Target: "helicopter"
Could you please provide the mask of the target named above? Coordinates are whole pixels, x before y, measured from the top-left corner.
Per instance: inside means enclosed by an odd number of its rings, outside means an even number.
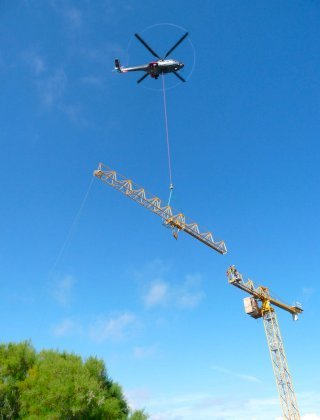
[[[115,59],[115,70],[120,73],[124,73],[134,71],[142,71],[147,72],[141,78],[137,80],[137,83],[141,83],[144,79],[150,75],[153,79],[158,79],[160,74],[173,73],[177,77],[183,82],[187,81],[177,72],[184,67],[183,63],[173,59],[166,59],[184,40],[188,35],[188,31],[170,48],[163,58],[160,57],[142,38],[139,34],[135,33],[135,36],[149,51],[155,57],[159,59],[157,61],[153,61],[143,65],[132,67],[127,67],[121,66],[119,59]]]

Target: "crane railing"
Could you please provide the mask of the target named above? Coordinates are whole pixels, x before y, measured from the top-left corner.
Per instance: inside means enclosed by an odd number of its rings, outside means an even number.
[[[176,212],[172,207],[168,205],[162,206],[161,200],[157,197],[151,195],[143,188],[101,163],[100,163],[97,170],[94,171],[94,175],[104,182],[133,200],[162,218],[165,225],[173,229],[175,233],[182,230],[205,244],[221,254],[225,254],[227,251],[224,241],[218,241],[214,240],[211,232],[201,232],[199,228],[198,224],[186,218],[184,214],[180,212]]]

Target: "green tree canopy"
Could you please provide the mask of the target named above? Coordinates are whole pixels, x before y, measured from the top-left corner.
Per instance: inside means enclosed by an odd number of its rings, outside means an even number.
[[[145,420],[149,417],[142,410],[131,412],[120,385],[110,379],[107,374],[104,361],[91,357],[84,361],[78,356],[70,353],[47,350],[37,353],[28,341],[16,344],[12,343],[0,345],[0,419],[17,419],[21,418],[31,420],[40,418],[53,420],[58,419],[95,419],[118,420]]]

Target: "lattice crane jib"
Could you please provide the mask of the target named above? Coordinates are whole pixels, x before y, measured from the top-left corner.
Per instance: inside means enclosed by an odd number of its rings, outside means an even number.
[[[274,373],[284,420],[300,420],[300,416],[296,397],[294,391],[292,379],[288,366],[287,359],[285,354],[283,341],[281,335],[274,306],[283,309],[292,314],[294,321],[303,310],[300,304],[292,306],[282,302],[270,295],[269,289],[263,286],[256,286],[250,278],[245,282],[242,276],[234,266],[231,266],[227,272],[229,283],[241,289],[246,292],[252,295],[244,300],[246,313],[256,319],[262,317]]]
[[[172,229],[174,237],[177,239],[179,230],[187,233],[221,254],[225,254],[227,251],[224,241],[215,241],[211,232],[201,232],[198,224],[188,219],[183,213],[175,211],[171,206],[167,205],[163,206],[161,200],[157,197],[150,194],[143,188],[134,183],[134,182],[119,174],[115,171],[100,163],[97,170],[94,171],[94,175],[102,181],[115,189],[119,191],[139,204],[162,218],[164,225]]]

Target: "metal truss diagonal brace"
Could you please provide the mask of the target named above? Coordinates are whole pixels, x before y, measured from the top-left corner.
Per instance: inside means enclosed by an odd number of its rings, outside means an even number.
[[[263,315],[263,321],[267,340],[271,358],[279,396],[284,418],[286,420],[300,420],[300,416],[297,402],[293,386],[292,378],[289,370],[282,339],[275,311],[273,310],[268,310]]]
[[[214,240],[212,234],[209,232],[202,233],[199,228],[198,224],[187,219],[185,215],[180,212],[176,212],[172,207],[168,205],[162,206],[159,198],[151,195],[144,189],[119,174],[115,171],[100,163],[97,170],[94,171],[94,175],[102,181],[130,198],[142,206],[161,217],[165,225],[172,228],[175,232],[182,230],[192,236],[221,254],[225,254],[227,251],[224,241],[218,241]]]

